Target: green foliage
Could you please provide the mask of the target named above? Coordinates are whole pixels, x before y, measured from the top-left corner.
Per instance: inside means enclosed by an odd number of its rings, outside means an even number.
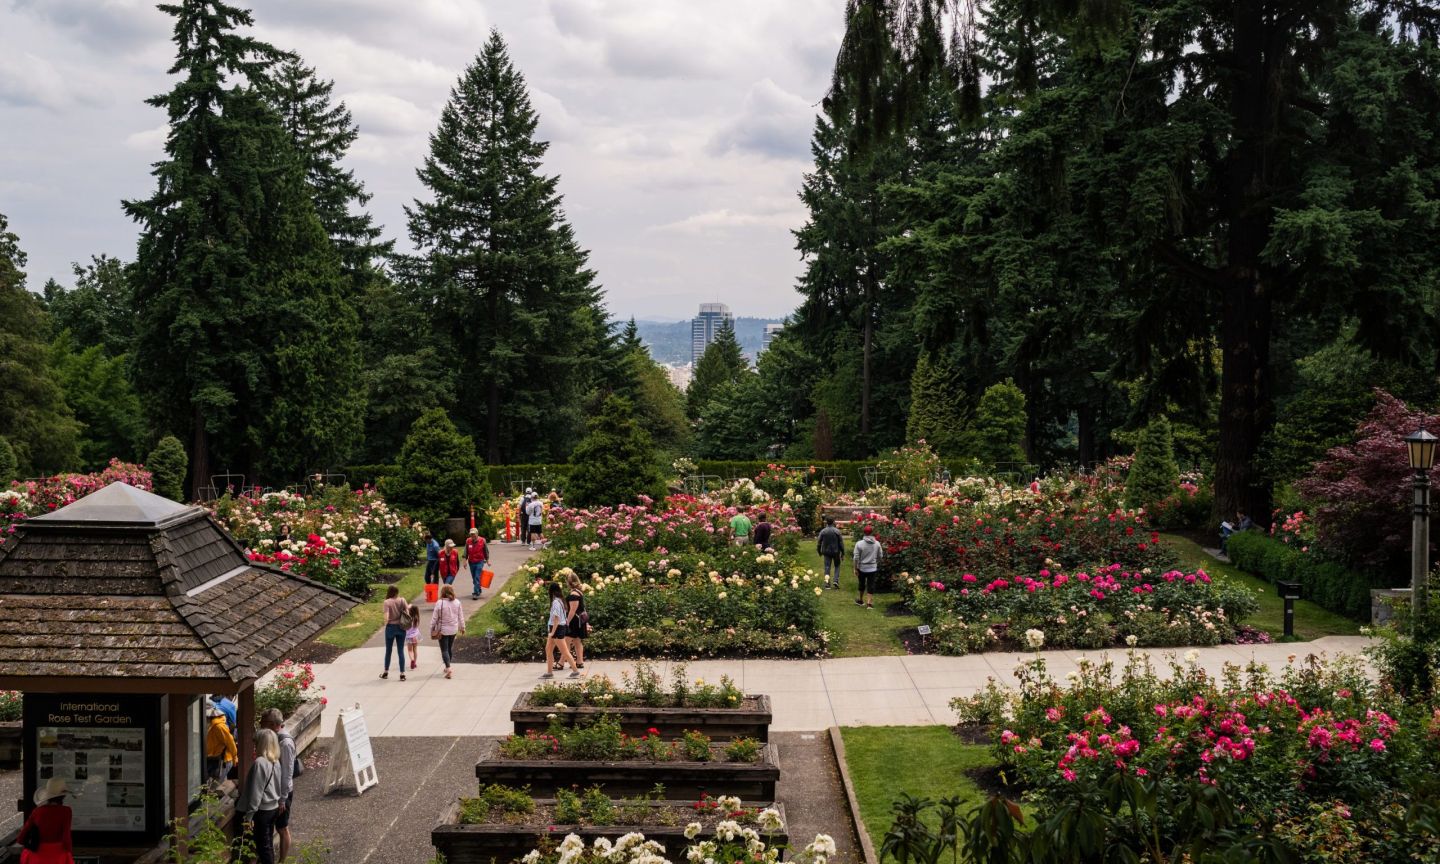
[[[65,394],[65,399],[81,429],[79,440],[79,463],[84,470],[100,470],[114,457],[129,461],[137,461],[145,432],[141,405],[127,375],[128,358],[124,355],[108,356],[103,346],[95,344],[82,348],[68,329],[55,338],[50,347],[51,361],[56,378]]]
[[[1026,455],[1022,446],[1026,430],[1026,405],[1024,393],[1010,379],[992,385],[983,392],[977,405],[972,426],[968,436],[970,440],[969,452],[974,458],[991,465],[1006,463],[1026,463]]]
[[[52,280],[43,287],[44,301],[56,332],[69,330],[78,346],[85,348],[102,346],[105,356],[113,358],[128,354],[133,348],[137,312],[125,265],[122,261],[107,255],[93,256],[89,265],[74,264],[75,285],[68,291]]]
[[[583,816],[580,798],[576,793],[568,789],[557,789],[555,795],[555,823],[566,825],[580,824]]]
[[[183,445],[176,437],[167,435],[161,439],[150,452],[145,464],[152,474],[153,490],[156,494],[178,501],[184,501],[184,481],[188,466],[188,459]]]
[[[687,391],[687,415],[693,419],[701,418],[722,386],[728,384],[738,384],[750,371],[731,327],[722,326],[695,365],[692,378]]]
[[[691,437],[690,425],[685,413],[685,397],[641,344],[630,345],[629,338],[622,340],[622,365],[628,384],[616,393],[631,401],[636,419],[642,429],[648,433],[658,449],[669,452],[679,452],[687,445]]]
[[[447,517],[464,515],[470,505],[484,501],[487,497],[486,474],[470,437],[460,433],[442,409],[436,408],[424,413],[414,424],[402,448],[395,472],[382,478],[379,487],[389,503],[412,516],[438,536]]]
[[[1280,581],[1300,582],[1303,597],[1323,607],[1357,620],[1368,620],[1370,609],[1369,589],[1376,586],[1367,577],[1333,561],[1326,561],[1313,551],[1305,551],[1269,537],[1257,530],[1234,533],[1227,541],[1227,553],[1235,565],[1272,583]]]
[[[737,380],[721,382],[709,390],[709,395],[700,411],[696,445],[699,456],[703,459],[742,459],[760,457],[766,451],[767,439],[756,434],[765,420],[765,407],[762,403],[762,386],[757,375],[743,371]]]
[[[63,392],[49,361],[49,354],[42,339],[49,326],[44,309],[37,297],[26,289],[23,268],[27,260],[16,235],[8,231],[8,220],[0,213],[0,368],[3,372],[4,386],[0,388],[0,435],[9,439],[20,473],[29,476],[72,468],[77,459],[78,426],[65,402]]]
[[[587,435],[576,447],[571,456],[571,469],[566,490],[566,501],[579,506],[633,503],[638,496],[663,497],[659,462],[649,435],[636,423],[629,401],[617,396],[609,396],[603,403],[598,414],[591,419]]]
[[[397,273],[414,299],[429,313],[425,327],[408,338],[436,341],[444,362],[465,370],[455,380],[453,412],[460,426],[478,436],[488,462],[562,460],[582,433],[585,401],[595,384],[605,379],[616,363],[599,289],[564,214],[557,178],[540,173],[548,144],[535,138],[538,120],[521,73],[515,68],[501,35],[494,30],[478,56],[461,74],[430,138],[430,149],[418,174],[430,200],[417,200],[407,210],[410,236],[418,254],[397,262]]]
[[[12,480],[17,479],[17,472],[18,464],[15,453],[7,438],[0,436],[0,486],[7,486]]]
[[[960,373],[948,352],[925,352],[920,357],[911,378],[911,401],[905,436],[910,443],[924,441],[938,453],[958,456],[964,454],[965,442],[963,432],[969,421],[964,400],[965,392]]]
[[[590,823],[596,825],[607,825],[614,824],[617,818],[616,807],[600,786],[592,786],[584,792],[581,801],[582,810]]]
[[[759,759],[761,747],[760,743],[754,738],[743,737],[732,740],[725,748],[725,760],[731,762],[753,763]]]
[[[697,730],[685,730],[682,734],[678,747],[682,759],[687,761],[702,762],[710,761],[712,755],[711,748],[711,739],[703,733]]]
[[[1147,425],[1137,447],[1135,457],[1126,481],[1126,505],[1132,508],[1148,507],[1174,494],[1179,480],[1179,470],[1175,460],[1170,424],[1166,418],[1162,416],[1154,419]]]

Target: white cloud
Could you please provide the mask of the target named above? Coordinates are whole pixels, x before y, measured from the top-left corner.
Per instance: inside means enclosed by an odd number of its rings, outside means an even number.
[[[155,127],[130,134],[124,140],[125,146],[130,149],[150,154],[157,158],[162,154],[169,127],[163,124]]]
[[[746,151],[768,157],[795,159],[809,159],[808,133],[813,125],[816,109],[802,98],[786,91],[768,77],[755,83],[746,94],[739,116],[727,124],[710,142],[714,152]]]

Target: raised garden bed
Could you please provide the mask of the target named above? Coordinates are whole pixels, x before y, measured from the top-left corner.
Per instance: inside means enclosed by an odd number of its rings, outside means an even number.
[[[577,707],[563,707],[531,704],[532,693],[523,693],[518,696],[510,713],[515,735],[524,735],[528,730],[543,731],[548,728],[552,714],[569,726],[592,720],[602,714],[618,717],[623,731],[632,736],[641,736],[654,729],[664,738],[677,738],[686,730],[698,730],[717,742],[746,737],[767,743],[772,716],[770,698],[765,695],[748,695],[740,708],[651,707],[635,705],[616,707],[583,706]]]
[[[558,789],[600,787],[611,796],[644,795],[657,784],[662,784],[672,798],[697,799],[706,794],[711,796],[734,795],[746,801],[773,801],[780,771],[776,746],[768,743],[761,748],[760,757],[755,763],[633,760],[603,761],[557,759],[507,759],[494,750],[476,764],[476,776],[481,786],[495,783],[518,787],[529,786],[538,794],[551,794]]]
[[[285,721],[286,730],[295,738],[297,755],[302,754],[321,734],[321,720],[324,706],[318,698],[303,702]]]
[[[542,823],[545,813],[553,812],[554,800],[540,799],[535,801],[536,811],[524,825],[500,822],[481,824],[459,824],[459,802],[449,806],[432,832],[432,844],[448,864],[491,864],[492,860],[501,862],[517,860],[544,841],[558,843],[568,834],[576,834],[589,845],[595,838],[604,837],[614,840],[633,831],[642,831],[646,838],[663,844],[667,858],[678,861],[692,842],[684,837],[685,825],[691,821],[701,821],[703,827],[696,840],[713,839],[716,820],[678,813],[678,825],[658,824],[658,820],[648,820],[643,826],[634,824],[597,826]],[[689,805],[672,802],[650,802],[648,806],[657,813],[670,808],[689,809]],[[786,828],[769,836],[772,845],[788,846],[789,838]],[[783,805],[748,805],[749,806],[774,806],[784,819]]]

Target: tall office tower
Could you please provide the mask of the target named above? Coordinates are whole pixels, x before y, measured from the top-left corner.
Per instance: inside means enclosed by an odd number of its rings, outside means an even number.
[[[734,321],[727,305],[722,303],[702,303],[700,307],[698,316],[692,320],[692,365],[697,363],[710,343],[714,340],[722,326],[734,327]]]
[[[784,327],[784,323],[770,323],[765,325],[762,341],[761,352],[769,349],[771,343],[776,335],[782,331]]]

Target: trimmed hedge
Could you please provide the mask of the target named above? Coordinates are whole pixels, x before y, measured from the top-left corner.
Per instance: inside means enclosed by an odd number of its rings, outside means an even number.
[[[1386,586],[1373,584],[1371,579],[1340,564],[1324,560],[1274,539],[1256,530],[1234,533],[1227,541],[1228,554],[1235,566],[1274,583],[1278,581],[1300,582],[1303,597],[1322,607],[1360,621],[1368,621],[1370,616],[1370,588]]]

